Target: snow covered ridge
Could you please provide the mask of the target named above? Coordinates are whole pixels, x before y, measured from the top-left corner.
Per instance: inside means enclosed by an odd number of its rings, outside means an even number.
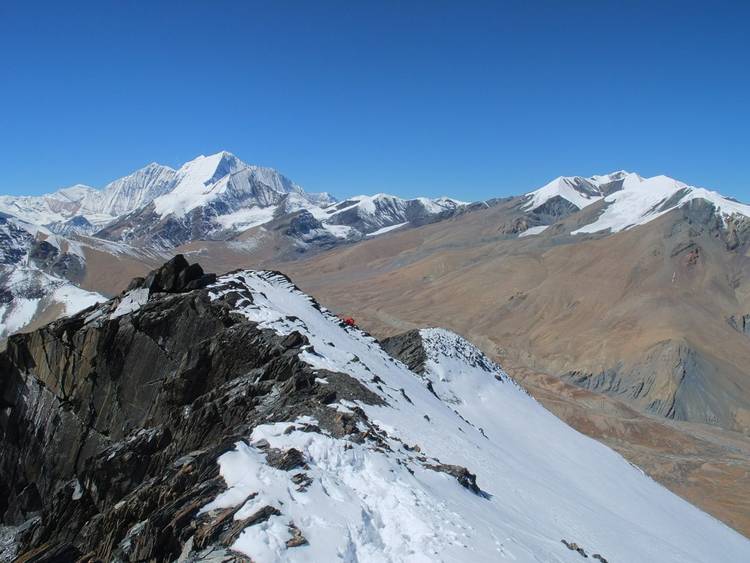
[[[346,226],[359,236],[377,236],[408,225],[419,225],[452,215],[468,203],[445,197],[433,199],[425,198],[404,199],[392,195],[380,193],[372,196],[363,195],[357,196],[327,208],[322,220],[327,227]]]
[[[203,513],[236,507],[235,522],[262,511],[267,518],[244,529],[231,547],[258,561],[582,561],[579,549],[598,561],[716,562],[750,559],[750,541],[663,488],[614,452],[565,425],[514,384],[498,366],[460,336],[437,328],[420,331],[426,358],[424,372],[418,375],[387,354],[370,335],[344,324],[277,272],[242,271],[222,276],[209,288],[211,299],[232,303],[233,312],[283,336],[297,331],[309,342],[300,349],[299,358],[320,373],[319,383],[326,386],[325,374],[343,374],[365,386],[374,400],[335,400],[327,407],[357,421],[350,435],[334,436],[302,413],[296,421],[261,424],[218,461],[228,489],[202,508]]]
[[[619,171],[610,174],[590,177],[559,177],[541,188],[527,194],[523,209],[530,212],[544,212],[553,203],[565,202],[575,210],[580,210],[602,200],[603,210],[595,221],[576,230],[571,234],[580,234],[607,231],[614,233],[647,223],[670,211],[697,199],[707,200],[723,216],[741,215],[750,218],[750,206],[729,199],[714,191],[692,186],[663,175],[645,178],[633,173]],[[540,234],[541,229],[532,234]]]
[[[644,179],[632,173],[625,178],[621,190],[604,197],[605,209],[596,221],[573,232],[572,234],[597,232],[602,231],[619,232],[651,221],[694,200],[704,200],[712,204],[723,217],[738,215],[750,218],[750,206],[729,199],[714,191],[690,186],[666,176],[660,176]]]

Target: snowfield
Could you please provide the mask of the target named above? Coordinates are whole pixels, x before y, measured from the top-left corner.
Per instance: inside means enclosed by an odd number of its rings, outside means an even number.
[[[711,203],[724,218],[734,215],[750,217],[750,205],[746,205],[725,197],[714,191],[689,185],[664,175],[646,178],[634,173],[620,171],[609,174],[589,177],[559,177],[542,187],[525,195],[526,201],[522,207],[528,211],[536,210],[551,200],[558,198],[567,201],[580,210],[603,200],[603,210],[594,221],[575,230],[570,234],[588,234],[600,232],[616,233],[651,221],[694,200],[700,199]],[[530,228],[518,237],[542,233],[543,226]]]
[[[703,199],[713,204],[719,212],[725,215],[739,214],[750,218],[750,206],[730,200],[713,191],[693,187],[666,176],[660,176],[644,179],[632,173],[626,177],[621,191],[616,192],[604,198],[606,206],[604,212],[592,223],[572,232],[574,234],[592,233],[603,231],[617,232],[649,222],[695,199]]]
[[[50,275],[33,267],[19,265],[14,267],[0,266],[0,289],[11,297],[8,301],[0,304],[0,339],[21,330],[32,322],[38,314],[53,307],[58,309],[58,316],[72,315],[92,305],[107,300],[102,295],[81,289],[67,280]]]
[[[420,334],[427,355],[423,373],[417,374],[387,354],[371,336],[343,324],[278,273],[246,271],[220,277],[211,292],[216,299],[238,284],[249,288],[254,299],[237,302],[236,311],[281,335],[299,330],[311,343],[300,357],[313,368],[349,374],[385,401],[383,406],[338,401],[329,407],[342,412],[360,408],[366,413],[370,431],[380,436],[387,447],[335,438],[314,428],[315,421],[305,416],[293,422],[261,425],[218,460],[228,489],[202,510],[243,505],[234,518],[243,519],[262,506],[272,506],[278,513],[265,522],[245,529],[232,547],[257,561],[452,561],[583,562],[580,547],[589,559],[619,563],[750,561],[750,541],[665,489],[607,447],[569,428],[518,387],[500,367],[459,336],[441,329],[425,329]],[[267,465],[263,447],[295,448],[303,454],[311,482],[305,490],[292,485],[291,473]],[[476,488],[436,468],[442,464],[461,467],[476,475]],[[294,545],[295,528],[308,542],[287,548],[288,540]]]
[[[548,225],[539,226],[531,227],[524,231],[518,234],[518,238],[521,238],[529,236],[537,235],[542,233],[550,226]]]

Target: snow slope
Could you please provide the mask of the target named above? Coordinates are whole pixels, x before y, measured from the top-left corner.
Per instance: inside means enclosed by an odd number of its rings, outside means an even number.
[[[624,181],[622,190],[615,192],[604,198],[606,208],[596,221],[576,230],[573,234],[592,233],[603,231],[617,232],[652,221],[658,217],[695,199],[702,199],[712,203],[721,214],[726,215],[737,214],[750,217],[750,206],[726,198],[716,192],[691,186],[663,175],[645,179],[635,175],[629,175]]]
[[[88,204],[95,210],[112,217],[127,213],[149,203],[154,199],[170,190],[173,185],[176,171],[169,167],[155,163],[151,163],[145,167],[131,174],[112,182],[105,187],[95,200]]]
[[[729,199],[714,191],[689,185],[664,175],[646,178],[634,173],[619,171],[610,174],[588,177],[559,177],[541,188],[527,194],[523,209],[527,211],[538,210],[548,202],[559,199],[565,200],[580,210],[600,201],[604,203],[604,210],[596,220],[575,230],[572,234],[580,234],[607,231],[614,233],[649,222],[668,212],[696,199],[703,199],[713,204],[718,212],[724,216],[739,215],[750,217],[750,206]],[[538,234],[539,231],[527,232],[521,236]]]
[[[265,207],[277,204],[279,195],[295,193],[303,197],[311,207],[329,201],[327,194],[310,194],[309,198],[300,187],[273,169],[248,165],[230,153],[223,151],[209,156],[201,156],[185,164],[176,172],[174,184],[170,191],[154,200],[155,212],[163,218],[168,215],[181,216],[194,209],[219,201],[236,211],[237,203],[245,207]]]
[[[247,271],[222,276],[212,288],[213,299],[241,287],[251,290],[253,299],[239,300],[235,306],[238,313],[282,335],[298,330],[311,342],[300,358],[314,368],[343,373],[353,377],[385,401],[384,406],[336,402],[329,407],[344,412],[360,407],[367,414],[368,431],[382,439],[380,445],[335,438],[314,428],[315,421],[303,416],[294,423],[263,424],[218,460],[228,489],[202,510],[244,504],[234,517],[241,520],[263,505],[272,505],[280,514],[242,532],[233,547],[258,561],[463,561],[578,562],[584,559],[562,542],[578,545],[593,559],[595,553],[610,562],[706,562],[750,560],[750,541],[663,488],[613,451],[569,428],[520,389],[503,371],[469,343],[451,332],[432,328],[421,332],[427,355],[424,373],[417,375],[386,354],[374,339],[357,329],[346,327],[278,273]],[[303,453],[311,483],[305,490],[293,487],[289,473],[267,465],[261,439],[278,449],[296,448]],[[476,475],[477,490],[473,490],[470,477],[462,486],[441,464],[461,466]],[[308,544],[287,549],[286,542],[292,538],[289,523],[293,521]]]

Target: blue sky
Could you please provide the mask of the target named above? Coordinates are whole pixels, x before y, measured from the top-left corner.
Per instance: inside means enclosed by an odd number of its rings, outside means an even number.
[[[558,175],[591,174],[626,168],[648,176],[662,173],[749,201],[750,127],[750,2],[607,2],[603,1],[495,2],[251,2],[247,1],[111,2],[25,2],[2,0],[0,8],[0,193],[41,193],[78,182],[98,186],[153,161],[175,166],[198,155],[227,149],[249,162],[275,167],[311,191],[329,191],[339,196],[385,191],[402,195],[453,195],[467,200],[526,192]]]

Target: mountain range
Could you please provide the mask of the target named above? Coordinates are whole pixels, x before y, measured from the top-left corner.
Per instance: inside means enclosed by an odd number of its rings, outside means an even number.
[[[550,410],[577,429],[611,446],[664,485],[746,534],[750,533],[750,378],[750,263],[747,259],[750,207],[714,192],[664,176],[648,178],[624,171],[589,177],[561,177],[522,195],[476,202],[447,198],[402,198],[385,194],[356,196],[339,202],[328,193],[311,194],[275,170],[249,165],[228,152],[197,158],[176,169],[154,163],[99,190],[79,185],[39,197],[0,196],[0,338],[17,331],[30,332],[57,318],[121,294],[132,277],[143,276],[179,252],[218,273],[239,268],[282,270],[334,312],[347,315],[381,339],[430,326],[443,326],[472,340]]]
[[[87,186],[78,185],[41,196],[0,196],[3,244],[0,250],[4,256],[0,279],[5,297],[0,313],[0,337],[40,319],[51,320],[50,310],[72,313],[78,304],[88,303],[100,292],[107,293],[111,288],[94,284],[85,298],[63,303],[53,295],[61,287],[72,294],[87,275],[88,255],[105,255],[105,261],[125,258],[140,264],[158,262],[180,245],[196,240],[235,241],[250,229],[271,223],[285,222],[285,236],[295,252],[324,248],[442,219],[458,212],[465,204],[448,198],[407,200],[384,194],[355,197],[339,203],[328,194],[310,194],[275,170],[246,164],[227,151],[206,157],[201,156],[176,169],[153,163],[98,190]]]

